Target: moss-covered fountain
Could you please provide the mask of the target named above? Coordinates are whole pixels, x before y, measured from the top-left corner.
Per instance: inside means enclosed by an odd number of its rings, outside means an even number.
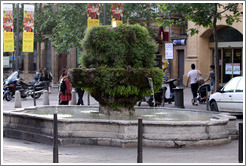
[[[83,47],[86,54],[83,56],[82,63],[85,69],[74,69],[69,71],[69,79],[73,86],[73,87],[86,89],[100,104],[100,113],[109,114],[133,114],[135,104],[146,96],[151,94],[151,90],[149,85],[148,78],[152,78],[154,89],[157,90],[161,87],[163,74],[160,68],[154,68],[155,60],[156,44],[150,37],[146,29],[137,25],[122,25],[115,28],[107,26],[97,26],[87,30],[87,32],[83,41]]]
[[[134,107],[137,101],[151,94],[151,90],[148,79],[152,78],[154,91],[156,91],[161,87],[162,81],[162,72],[159,68],[154,68],[155,60],[156,44],[149,36],[148,31],[143,27],[136,25],[122,25],[115,28],[107,26],[96,26],[87,30],[83,43],[85,54],[82,60],[83,68],[69,70],[69,79],[73,87],[82,88],[89,92],[99,103],[100,107],[72,106],[43,106],[24,108],[3,114],[3,121],[4,136],[9,137],[45,143],[52,143],[52,134],[53,114],[58,113],[58,132],[60,145],[70,145],[91,144],[96,145],[119,146],[124,147],[137,145],[137,120],[140,116],[143,120],[143,146],[172,147],[215,145],[222,144],[230,142],[231,136],[236,134],[236,130],[235,126],[236,118],[226,114],[214,114],[210,112],[201,112],[192,110],[159,108],[148,108],[142,109]]]

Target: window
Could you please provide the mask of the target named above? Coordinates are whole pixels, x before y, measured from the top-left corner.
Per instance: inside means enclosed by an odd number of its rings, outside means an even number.
[[[243,92],[244,86],[245,86],[244,81],[243,77],[242,80],[241,78],[236,89],[236,92]]]
[[[236,89],[238,82],[240,78],[234,78],[232,79],[224,86],[223,91],[226,92],[234,92],[235,88]]]

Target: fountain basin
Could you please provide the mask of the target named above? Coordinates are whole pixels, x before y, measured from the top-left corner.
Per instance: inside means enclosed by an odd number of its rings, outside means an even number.
[[[140,116],[143,120],[143,146],[160,147],[177,147],[200,146],[211,146],[229,143],[231,140],[231,136],[235,135],[237,131],[235,126],[237,118],[226,113],[215,113],[182,109],[163,108],[153,109],[142,109],[136,108],[134,116],[107,116],[99,113],[98,107],[78,106],[38,106],[34,107],[24,108],[9,112],[3,112],[3,133],[5,137],[27,140],[42,143],[49,144],[53,144],[53,114],[56,112],[58,116],[58,133],[59,145],[81,145],[83,144],[96,145],[117,146],[122,147],[137,146],[138,120],[137,120]]]

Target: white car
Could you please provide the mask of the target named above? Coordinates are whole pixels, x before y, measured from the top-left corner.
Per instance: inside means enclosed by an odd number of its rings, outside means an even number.
[[[220,91],[213,94],[209,97],[210,110],[213,111],[222,111],[234,113],[243,113],[243,93],[245,85],[245,82],[244,77],[240,76],[239,76],[231,79]]]

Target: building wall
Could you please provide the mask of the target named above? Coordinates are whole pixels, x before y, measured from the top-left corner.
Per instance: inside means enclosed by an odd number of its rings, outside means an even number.
[[[182,82],[186,83],[187,79],[187,75],[188,73],[191,69],[191,65],[193,62],[196,66],[196,69],[199,69],[205,79],[208,77],[209,70],[209,66],[212,64],[213,60],[212,49],[209,48],[209,38],[213,33],[212,29],[207,29],[203,27],[194,26],[196,25],[192,22],[188,22],[188,29],[196,27],[199,31],[199,33],[193,36],[188,36],[187,41],[187,50],[185,58],[185,70],[183,79],[184,81]],[[233,23],[231,26],[243,34],[243,15],[242,17],[238,17],[242,20],[242,22]],[[217,23],[217,29],[224,28],[222,27],[228,26],[225,20],[225,16],[222,20],[218,20]],[[240,6],[239,10],[243,10],[242,6]]]

